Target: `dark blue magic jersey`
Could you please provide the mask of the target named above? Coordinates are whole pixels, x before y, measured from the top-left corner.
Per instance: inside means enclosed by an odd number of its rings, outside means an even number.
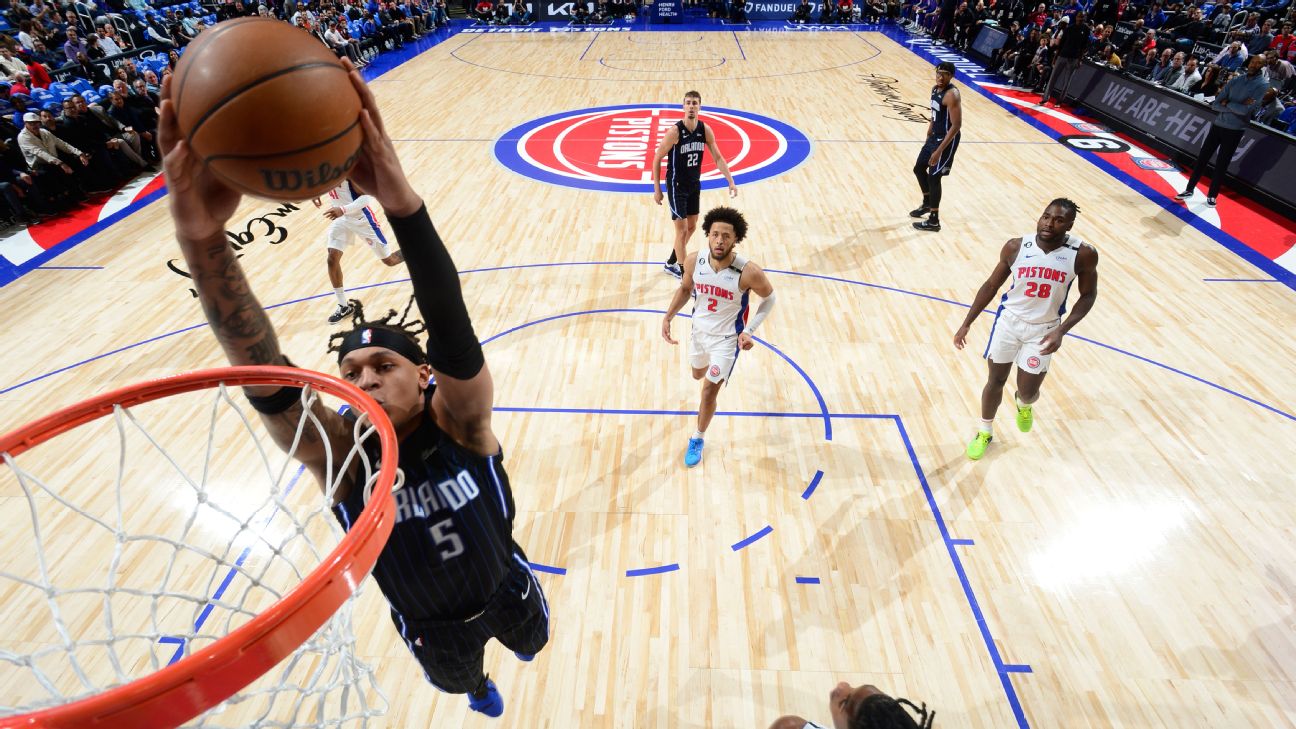
[[[704,123],[699,118],[695,130],[690,132],[682,120],[675,123],[679,138],[677,143],[672,147],[667,158],[666,182],[670,187],[680,189],[690,189],[699,187],[703,152],[706,148]]]
[[[508,574],[513,556],[512,523],[515,510],[507,476],[502,467],[502,455],[486,458],[468,452],[440,430],[425,409],[420,426],[399,444],[399,466],[405,474],[404,486],[395,492],[396,520],[390,538],[377,560],[373,575],[394,611],[412,620],[450,620],[470,618],[482,610]],[[350,530],[363,508],[363,486],[357,483],[344,500],[334,506],[334,513],[344,529]],[[379,451],[375,444],[368,455],[375,462]],[[429,387],[425,403],[429,402],[433,389]]]
[[[931,137],[938,140],[943,140],[947,134],[952,124],[948,108],[943,105],[944,96],[956,87],[952,83],[943,90],[935,86],[931,90],[930,105],[933,119]]]

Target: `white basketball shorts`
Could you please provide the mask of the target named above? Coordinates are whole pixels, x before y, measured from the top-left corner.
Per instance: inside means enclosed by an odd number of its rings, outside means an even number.
[[[363,217],[358,221],[344,216],[334,220],[330,224],[327,232],[328,248],[344,252],[356,237],[363,238],[378,259],[385,259],[393,253],[391,246],[376,225]]]
[[[1034,324],[1026,322],[1006,310],[1000,309],[996,316],[984,357],[997,364],[1014,363],[1020,370],[1035,374],[1047,372],[1052,355],[1041,354],[1042,341],[1045,336],[1060,325],[1060,319],[1041,324]]]
[[[705,378],[716,384],[730,379],[739,351],[737,342],[738,333],[723,336],[694,331],[691,335],[689,346],[689,362],[693,369],[706,369]]]

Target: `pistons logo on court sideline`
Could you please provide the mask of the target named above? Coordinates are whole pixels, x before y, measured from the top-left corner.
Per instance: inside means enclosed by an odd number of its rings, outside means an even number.
[[[656,148],[669,128],[684,117],[679,104],[637,104],[573,110],[530,121],[506,132],[494,145],[495,157],[510,170],[538,181],[575,188],[613,192],[646,193],[653,191],[651,164]],[[748,112],[717,107],[704,107],[700,118],[712,132],[738,186],[787,172],[807,160],[811,142],[798,130],[782,122]],[[703,153],[701,189],[725,188],[726,183],[708,152]],[[662,174],[665,183],[665,159]]]

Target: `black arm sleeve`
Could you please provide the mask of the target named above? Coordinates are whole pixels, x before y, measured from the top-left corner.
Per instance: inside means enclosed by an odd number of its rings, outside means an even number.
[[[427,328],[427,352],[429,364],[437,371],[461,380],[472,379],[484,366],[484,356],[464,303],[457,270],[449,252],[436,232],[425,205],[408,217],[387,217],[402,253],[410,275],[417,304]]]

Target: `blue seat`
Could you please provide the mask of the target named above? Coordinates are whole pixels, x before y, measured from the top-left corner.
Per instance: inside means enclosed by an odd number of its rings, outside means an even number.
[[[1296,120],[1296,106],[1291,106],[1284,109],[1285,110],[1278,115],[1278,120],[1285,125],[1289,125]]]
[[[31,92],[30,96],[39,102],[43,102],[57,98],[54,94],[45,89],[37,88],[33,88]]]
[[[77,78],[70,83],[70,87],[82,93],[92,92],[94,88],[87,79]]]
[[[108,95],[113,91],[113,87],[110,85],[101,85],[98,89],[98,93],[104,96]]]
[[[63,105],[61,101],[49,101],[42,104],[40,108],[46,111],[48,111],[57,116],[62,110]]]

